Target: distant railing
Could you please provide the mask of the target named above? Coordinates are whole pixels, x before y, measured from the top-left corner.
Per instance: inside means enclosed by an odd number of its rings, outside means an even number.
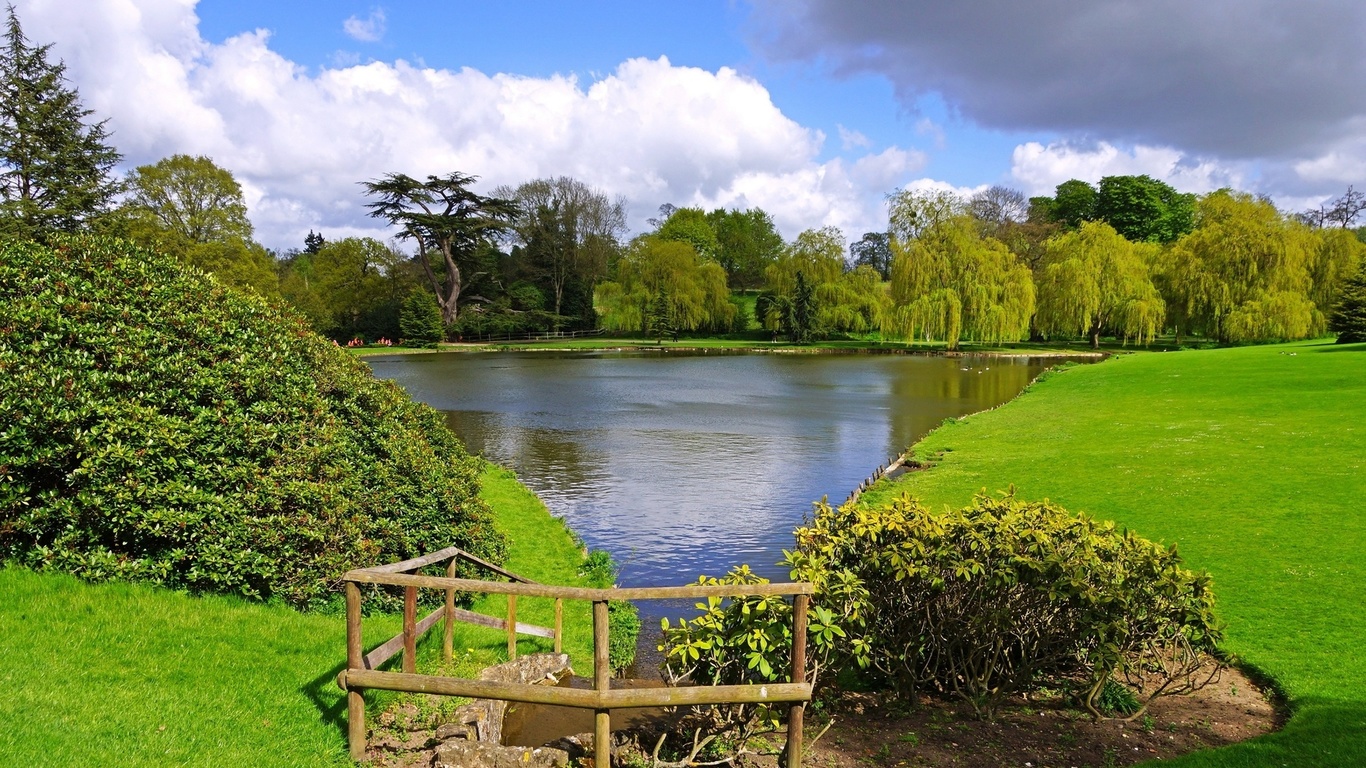
[[[452,547],[414,559],[345,573],[348,667],[339,674],[337,684],[348,693],[348,741],[353,760],[364,760],[366,748],[365,706],[361,691],[373,689],[479,698],[572,707],[595,710],[595,766],[610,767],[610,709],[726,704],[790,702],[786,750],[786,766],[800,768],[804,704],[811,699],[812,686],[804,680],[808,602],[814,587],[808,583],[595,589],[537,584]],[[609,689],[608,601],[761,596],[793,595],[791,682],[756,685],[686,686],[651,689]],[[593,602],[594,689],[588,690],[415,674],[416,640],[444,617],[443,659],[451,661],[454,623],[458,621],[507,630],[509,660],[516,657],[518,634],[553,638],[556,653],[562,650],[563,601],[567,599]],[[366,655],[363,651],[361,628],[361,584],[404,586],[403,631]],[[555,599],[555,626],[552,630],[516,622],[517,596]],[[507,595],[508,616],[504,619],[455,608],[456,591]],[[445,590],[445,605],[419,621],[415,616],[418,588]],[[513,580],[502,582],[454,578],[456,560],[471,562]],[[409,573],[419,568],[449,561],[445,578]],[[402,672],[384,672],[377,668],[402,650]]]
[[[457,339],[462,342],[533,341],[558,340],[600,336],[604,334],[604,329],[596,329],[592,330],[530,332],[515,333],[467,334],[461,334]]]

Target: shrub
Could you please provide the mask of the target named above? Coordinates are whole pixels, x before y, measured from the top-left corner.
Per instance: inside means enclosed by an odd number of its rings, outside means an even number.
[[[0,440],[0,557],[93,579],[127,578],[195,591],[221,592],[306,606],[328,601],[339,575],[348,569],[403,559],[455,544],[484,558],[501,561],[506,547],[478,493],[479,460],[467,454],[436,411],[413,402],[394,384],[373,379],[366,366],[309,331],[303,319],[119,240],[77,236],[56,241],[51,248],[20,242],[0,243],[0,412],[7,414]]]
[[[405,342],[411,346],[434,347],[443,339],[444,331],[440,309],[434,296],[425,290],[417,289],[411,292],[403,304],[400,313],[400,328]]]
[[[797,548],[785,556],[793,578],[817,585],[809,624],[810,674],[819,682],[821,667],[869,670],[907,699],[929,689],[962,697],[979,716],[991,718],[1004,698],[1045,683],[1081,682],[1084,703],[1094,714],[1107,682],[1119,675],[1145,698],[1193,689],[1202,682],[1195,676],[1222,635],[1215,623],[1209,576],[1184,569],[1177,553],[1133,534],[1046,503],[1023,503],[1009,494],[996,498],[980,496],[966,509],[934,513],[907,497],[879,507],[820,505],[811,524],[796,531]],[[675,629],[665,625],[666,665],[710,683],[782,678],[789,645],[790,607],[776,600],[757,598],[710,605],[703,615]],[[743,568],[727,579],[753,578]]]

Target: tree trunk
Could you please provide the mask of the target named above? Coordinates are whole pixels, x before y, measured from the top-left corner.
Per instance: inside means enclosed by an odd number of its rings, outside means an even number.
[[[442,248],[447,270],[447,280],[444,286],[435,274],[430,264],[427,252],[419,237],[419,259],[439,304],[441,311],[443,326],[448,326],[456,322],[458,315],[458,302],[461,291],[461,274],[448,248]]]
[[[1101,329],[1101,324],[1098,322],[1091,327],[1090,335],[1091,347],[1094,349],[1099,349],[1099,345]]]

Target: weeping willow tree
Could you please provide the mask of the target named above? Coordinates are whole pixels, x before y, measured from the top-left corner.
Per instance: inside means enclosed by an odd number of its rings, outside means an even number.
[[[660,317],[666,317],[672,331],[729,331],[736,315],[736,308],[729,300],[725,270],[716,262],[700,258],[692,245],[682,241],[666,241],[653,236],[642,236],[633,241],[617,264],[615,280],[600,283],[595,292],[595,304],[603,327],[609,330],[646,332],[658,325]]]
[[[1177,332],[1199,332],[1225,343],[1301,339],[1324,332],[1326,314],[1314,300],[1314,272],[1323,242],[1313,230],[1278,211],[1269,201],[1229,190],[1220,190],[1203,197],[1198,203],[1196,229],[1176,242],[1165,262],[1167,273],[1162,281],[1169,291],[1168,302],[1178,305],[1178,317],[1186,325]]]
[[[861,267],[846,272],[844,235],[836,226],[804,231],[783,249],[778,258],[766,268],[767,289],[755,306],[761,324],[769,330],[782,331],[795,339],[793,321],[799,303],[810,318],[811,328],[801,330],[818,333],[865,333],[880,328],[888,297],[878,272],[870,267]],[[810,293],[809,297],[798,303],[798,275]]]
[[[891,307],[883,316],[882,331],[890,337],[908,340],[944,341],[951,350],[963,340],[993,343],[1026,339],[1035,306],[1035,291],[1030,271],[1002,242],[982,235],[962,199],[951,193],[903,190],[890,197],[892,246]]]
[[[1101,334],[1106,331],[1124,339],[1146,344],[1164,327],[1165,302],[1150,278],[1148,264],[1158,245],[1130,242],[1108,224],[1101,222],[1086,222],[1078,229],[1047,240],[1041,265],[1035,275],[1037,290],[1036,328],[1043,334],[1081,334],[1089,337],[1093,348],[1098,348]]]
[[[1330,316],[1339,301],[1341,293],[1366,262],[1366,246],[1353,231],[1337,227],[1314,230],[1318,241],[1310,269],[1311,285],[1310,297],[1325,316]]]

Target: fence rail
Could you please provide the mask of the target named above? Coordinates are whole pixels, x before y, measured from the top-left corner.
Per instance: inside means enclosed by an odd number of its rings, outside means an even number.
[[[461,334],[459,338],[463,342],[530,341],[538,341],[571,339],[600,336],[606,332],[602,329],[592,329],[594,330],[523,332],[515,333],[511,332],[479,334]]]
[[[593,589],[538,584],[452,547],[399,563],[349,571],[344,575],[347,623],[347,667],[338,676],[338,685],[347,692],[349,744],[352,758],[363,761],[367,747],[363,690],[372,689],[470,697],[591,709],[595,710],[595,766],[610,767],[610,709],[753,703],[790,703],[785,765],[800,768],[804,706],[811,699],[812,687],[805,680],[805,648],[808,604],[815,587],[808,583],[745,585],[695,585],[678,587]],[[649,689],[611,689],[608,653],[608,601],[718,597],[785,596],[793,596],[791,682],[760,685],[695,686]],[[552,638],[556,654],[562,651],[563,601],[567,599],[592,602],[594,653],[594,689],[585,690],[417,674],[415,668],[416,640],[444,618],[443,659],[451,661],[454,623],[461,622],[506,630],[509,660],[516,658],[518,634]],[[361,635],[361,584],[404,586],[403,632],[365,654]],[[555,599],[553,630],[516,622],[516,603],[519,596]],[[508,611],[505,619],[455,608],[456,591],[507,595]],[[416,618],[416,595],[419,588],[444,590],[445,605],[421,619]],[[455,578],[455,565],[463,559],[512,580],[507,582]],[[447,562],[447,577],[412,574],[412,570]],[[402,672],[381,671],[377,668],[402,651]]]

